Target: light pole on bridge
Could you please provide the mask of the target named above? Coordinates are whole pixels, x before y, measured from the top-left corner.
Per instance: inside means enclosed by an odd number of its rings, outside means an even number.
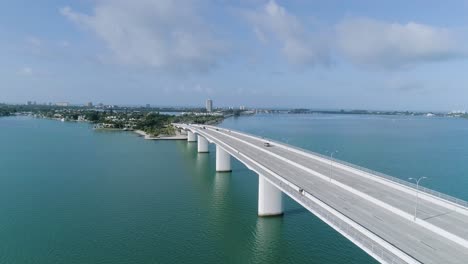
[[[416,221],[417,215],[417,211],[419,200],[418,196],[419,190],[419,183],[422,179],[426,179],[428,177],[421,177],[417,179],[415,178],[408,178],[409,180],[417,182],[416,183],[416,201],[414,213],[414,221]]]
[[[330,154],[330,172],[329,179],[331,183],[332,177],[332,173],[333,159],[333,155],[339,152],[337,151],[339,150],[334,150],[336,151],[331,151]]]

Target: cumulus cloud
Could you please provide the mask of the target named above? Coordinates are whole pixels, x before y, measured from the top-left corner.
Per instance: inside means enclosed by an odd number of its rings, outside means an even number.
[[[227,51],[225,43],[218,38],[208,23],[206,23],[198,11],[195,1],[187,0],[135,0],[131,1],[125,0],[97,0],[93,10],[92,14],[87,14],[75,12],[69,7],[65,7],[60,10],[61,14],[81,27],[92,31],[108,47],[116,62],[129,65],[146,66],[164,70],[177,71],[203,71],[208,70],[215,66]]]
[[[436,27],[413,22],[405,23],[390,23],[367,18],[347,18],[328,27],[313,26],[301,17],[297,16],[273,0],[269,0],[256,8],[242,11],[261,44],[279,48],[281,53],[291,65],[305,67],[330,64],[331,58],[343,58],[357,65],[362,65],[374,68],[383,68],[392,69],[430,62],[444,61],[463,57],[468,54],[463,41],[458,38],[458,32],[448,28]],[[200,6],[206,6],[204,0],[95,0],[91,13],[79,13],[66,6],[59,11],[62,15],[80,27],[91,32],[104,43],[111,56],[99,56],[104,59],[123,64],[141,66],[180,72],[205,71],[213,68],[228,55],[228,43],[236,40],[220,40],[213,27],[216,23],[208,17],[204,17]],[[31,45],[41,45],[40,40],[32,38],[28,40]]]
[[[455,32],[449,29],[410,22],[406,24],[392,23],[387,23],[375,20],[364,18],[345,19],[336,26],[336,42],[337,46],[342,53],[353,62],[360,65],[384,67],[385,68],[398,68],[428,62],[443,61],[462,57],[467,55],[466,51],[462,46]]]
[[[283,7],[277,4],[274,0],[271,0],[261,8],[255,11],[246,11],[246,17],[252,24],[254,32],[259,40],[264,43],[274,40],[279,42],[281,46],[282,52],[290,63],[297,65],[313,66],[319,64],[329,64],[329,52],[325,40],[319,35],[306,30],[301,22],[297,17],[290,13]]]
[[[345,58],[355,64],[373,67],[393,69],[403,67],[430,62],[445,61],[465,57],[468,53],[459,37],[460,33],[453,29],[438,27],[411,22],[407,23],[390,23],[367,18],[350,18],[342,20],[330,28],[316,28],[308,26],[300,17],[296,16],[274,1],[270,0],[261,8],[254,11],[246,11],[246,16],[252,25],[253,31],[262,44],[271,44],[272,40],[279,42],[283,53],[290,63],[297,65],[326,65],[330,63],[330,54],[335,54]],[[324,31],[328,31],[330,35],[319,34]]]

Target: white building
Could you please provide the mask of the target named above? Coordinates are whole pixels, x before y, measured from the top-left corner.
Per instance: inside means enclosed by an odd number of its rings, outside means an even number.
[[[56,105],[57,106],[67,107],[69,104],[68,102],[57,102]]]
[[[213,110],[213,101],[211,99],[207,99],[206,102],[206,111],[208,112],[212,112]]]

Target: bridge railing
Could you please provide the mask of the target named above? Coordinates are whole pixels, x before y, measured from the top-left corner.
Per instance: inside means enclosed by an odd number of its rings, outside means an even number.
[[[326,209],[300,193],[289,185],[273,177],[267,177],[272,181],[288,192],[288,194],[293,196],[299,200],[320,217],[322,217],[336,228],[342,233],[345,234],[351,238],[360,246],[368,250],[368,252],[371,256],[380,258],[384,263],[399,264],[407,263],[403,259],[380,244],[376,242],[348,223]],[[365,229],[367,228],[360,226]]]
[[[371,256],[383,263],[394,264],[401,264],[408,263],[403,256],[407,259],[412,259],[412,257],[405,255],[401,249],[395,248],[393,253],[388,247],[384,246],[387,242],[368,229],[345,216],[341,217],[332,211],[337,211],[327,204],[321,205],[313,200],[311,197],[317,198],[311,194],[306,192],[302,194],[299,191],[299,187],[294,184],[269,173],[262,174],[279,187],[290,196],[300,202],[316,215],[334,228],[358,246],[362,248]],[[233,153],[240,161],[242,161],[242,157]],[[382,239],[381,243],[377,242],[375,239]],[[396,252],[401,252],[400,254],[394,253],[396,249]],[[374,236],[374,239],[370,237]]]
[[[418,188],[419,191],[424,192],[459,205],[464,207],[468,207],[468,202],[464,200],[436,191],[419,185],[419,186],[411,182],[406,181],[386,174],[353,164],[340,160],[333,158],[333,162],[341,163],[341,164],[361,170],[373,176],[378,176],[397,183],[416,189]],[[325,155],[320,155],[323,157]],[[330,159],[330,157],[327,158]]]
[[[417,185],[411,182],[406,181],[383,173],[341,160],[315,152],[306,149],[298,148],[297,146],[293,146],[287,143],[282,142],[264,137],[260,137],[266,140],[274,143],[284,145],[291,148],[297,149],[322,158],[328,160],[353,168],[363,171],[369,174],[370,176],[383,178],[396,183],[415,189],[418,188],[420,191],[448,201],[466,208],[468,208],[468,202],[459,198],[454,197],[422,186],[417,187]],[[248,133],[242,132],[241,133],[255,137],[259,138],[259,136]],[[226,128],[221,128],[228,131],[230,130]]]

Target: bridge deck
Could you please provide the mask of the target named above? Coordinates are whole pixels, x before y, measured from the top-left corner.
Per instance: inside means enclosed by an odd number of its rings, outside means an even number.
[[[285,179],[297,185],[364,227],[422,263],[467,263],[468,257],[468,249],[453,241],[411,221],[400,216],[329,181],[319,177],[272,154],[276,154],[288,160],[327,176],[330,174],[330,163],[321,161],[274,145],[267,148],[263,146],[264,140],[260,138],[255,138],[221,129],[217,130],[209,128],[205,129],[191,127],[201,134],[226,144],[280,175]],[[415,196],[392,188],[337,167],[333,165],[333,179],[406,212],[413,214]],[[424,200],[420,200],[419,217],[447,231],[463,238],[467,238],[468,219],[466,215],[461,214]],[[246,164],[253,162],[236,157]]]
[[[343,183],[357,190],[369,195],[410,214],[414,214],[415,194],[412,194],[396,190],[380,183],[363,177],[355,173],[341,169],[333,162],[325,162],[311,158],[308,155],[300,154],[278,147],[272,146],[268,151],[290,159],[295,162],[327,176],[332,175],[332,179]],[[468,215],[444,207],[423,199],[419,199],[418,210],[418,217],[465,239],[468,239]],[[236,137],[260,147],[262,147],[265,140],[257,139],[244,135],[235,133]]]

